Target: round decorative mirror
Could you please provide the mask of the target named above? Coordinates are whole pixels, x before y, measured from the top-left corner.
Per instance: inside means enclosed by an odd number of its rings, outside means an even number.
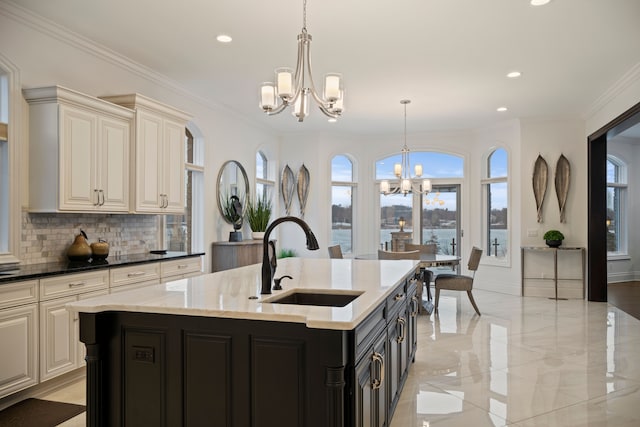
[[[235,230],[241,228],[247,202],[250,196],[250,190],[248,177],[242,165],[238,162],[234,160],[229,160],[223,164],[219,172],[217,180],[217,189],[218,193],[217,202],[220,214],[227,223],[234,225]]]

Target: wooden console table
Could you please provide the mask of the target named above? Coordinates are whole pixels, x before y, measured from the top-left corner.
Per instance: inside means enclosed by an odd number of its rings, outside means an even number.
[[[216,272],[258,263],[262,262],[263,248],[263,239],[254,239],[252,240],[245,240],[238,242],[221,241],[212,243],[212,272]]]
[[[546,296],[532,290],[527,289],[525,281],[552,281],[554,286],[554,295],[549,297],[552,299],[568,299],[559,297],[558,290],[558,282],[563,281],[567,282],[572,281],[579,281],[581,284],[581,289],[578,295],[571,295],[571,289],[565,292],[567,297],[580,298],[584,299],[585,285],[585,247],[560,247],[556,248],[546,247],[536,247],[531,246],[527,247],[521,247],[521,270],[522,296]],[[579,277],[574,276],[570,277],[560,277],[558,270],[558,262],[559,254],[567,254],[579,252],[580,260],[580,273]],[[526,270],[525,262],[527,253],[537,253],[540,258],[547,254],[551,254],[553,262],[552,266],[553,270],[551,277],[545,277],[545,265],[541,261],[535,265],[540,268],[540,276],[533,276],[530,271]],[[566,264],[569,269],[571,264]],[[563,259],[563,255],[559,256]]]

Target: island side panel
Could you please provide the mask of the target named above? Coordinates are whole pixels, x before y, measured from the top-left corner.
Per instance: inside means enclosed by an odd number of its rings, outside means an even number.
[[[308,329],[304,324],[138,313],[115,312],[81,316],[82,341],[89,347],[99,348],[99,362],[91,362],[87,369],[98,369],[101,373],[87,377],[88,403],[96,399],[96,404],[88,406],[88,419],[96,419],[91,426],[142,425],[150,420],[156,425],[199,425],[205,421],[210,425],[222,426],[241,425],[316,426],[345,425],[345,383],[334,379],[327,381],[327,372],[332,372],[332,378],[344,376],[350,352],[347,348],[352,331]],[[338,403],[336,396],[344,396]]]

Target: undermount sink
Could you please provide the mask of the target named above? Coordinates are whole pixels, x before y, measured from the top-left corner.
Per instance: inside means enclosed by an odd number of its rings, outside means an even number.
[[[289,304],[299,305],[320,306],[343,307],[350,303],[364,292],[336,293],[332,293],[308,290],[310,291],[297,291],[281,296],[276,297],[263,301],[266,303]]]

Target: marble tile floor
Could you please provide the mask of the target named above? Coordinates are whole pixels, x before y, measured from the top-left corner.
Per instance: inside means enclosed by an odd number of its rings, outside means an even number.
[[[441,292],[439,314],[420,315],[418,322],[418,350],[390,427],[483,426],[544,427],[612,426],[619,427],[640,426],[640,320],[606,303],[595,303],[579,300],[557,301],[544,298],[519,297],[474,289],[474,296],[483,315],[477,317],[465,293],[449,291]],[[84,404],[84,380],[42,398]],[[66,427],[85,426],[82,414],[60,425]]]

